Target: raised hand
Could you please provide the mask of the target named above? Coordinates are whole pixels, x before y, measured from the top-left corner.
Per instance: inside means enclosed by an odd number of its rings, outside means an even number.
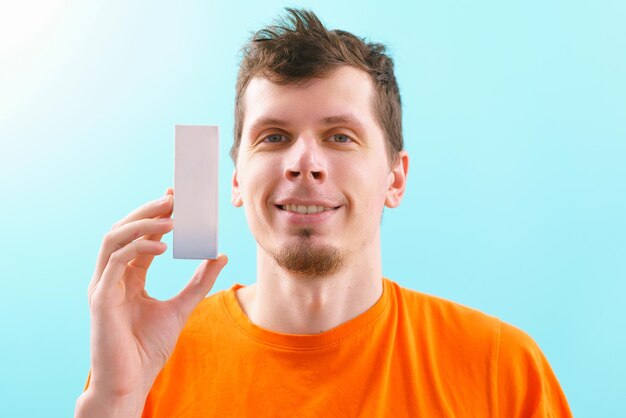
[[[163,235],[172,230],[173,190],[168,188],[164,197],[139,207],[113,226],[104,237],[88,292],[91,317],[91,377],[89,387],[77,401],[76,416],[140,416],[148,393],[154,381],[174,349],[177,340],[191,312],[211,289],[219,273],[228,260],[222,254],[215,260],[205,260],[197,269],[190,281],[178,295],[166,301],[160,301],[149,296],[145,289],[147,271],[155,256],[162,254],[166,249],[166,244],[160,241]]]

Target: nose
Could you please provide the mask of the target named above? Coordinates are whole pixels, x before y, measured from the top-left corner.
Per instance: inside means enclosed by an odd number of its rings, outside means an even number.
[[[324,182],[327,177],[327,168],[324,153],[320,146],[314,138],[298,138],[287,155],[287,161],[284,171],[284,176],[291,181],[303,181]]]

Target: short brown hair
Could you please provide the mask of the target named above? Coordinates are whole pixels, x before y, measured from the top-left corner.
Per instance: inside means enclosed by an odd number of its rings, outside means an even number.
[[[250,80],[255,77],[262,77],[278,84],[299,84],[316,77],[324,77],[339,66],[346,65],[353,66],[366,72],[371,76],[375,86],[374,109],[386,138],[386,150],[391,165],[395,162],[398,152],[403,149],[401,103],[399,90],[394,73],[393,61],[386,53],[385,46],[378,43],[370,43],[345,31],[327,29],[312,11],[288,8],[286,17],[276,24],[262,29],[256,32],[242,50],[243,56],[237,79],[235,105],[234,140],[230,153],[232,159],[236,165],[243,127],[244,111],[243,95]]]

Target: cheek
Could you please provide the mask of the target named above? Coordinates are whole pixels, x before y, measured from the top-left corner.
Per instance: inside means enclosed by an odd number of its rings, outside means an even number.
[[[360,208],[357,212],[358,222],[362,222],[366,226],[375,218],[377,224],[382,213],[386,198],[387,185],[383,176],[377,175],[372,175],[370,171],[369,173],[364,173],[360,180],[360,184],[356,187],[354,187],[351,200],[355,207]],[[373,179],[383,179],[383,181],[372,182]]]
[[[265,180],[255,181],[247,181],[241,185],[242,194],[242,198],[247,219],[250,224],[255,223],[257,219],[267,216],[268,211],[267,204],[269,193],[272,187],[269,181]],[[251,176],[257,178],[262,179],[268,177],[259,175],[260,176]]]

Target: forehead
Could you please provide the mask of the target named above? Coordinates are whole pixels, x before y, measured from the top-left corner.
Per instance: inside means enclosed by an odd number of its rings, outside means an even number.
[[[244,94],[244,114],[243,127],[244,131],[259,120],[276,119],[285,120],[292,124],[308,123],[312,121],[325,120],[340,115],[352,115],[364,126],[377,125],[373,110],[374,86],[371,77],[362,70],[347,66],[343,66],[333,71],[323,78],[313,78],[302,84],[276,84],[265,78],[255,77],[249,83]]]

